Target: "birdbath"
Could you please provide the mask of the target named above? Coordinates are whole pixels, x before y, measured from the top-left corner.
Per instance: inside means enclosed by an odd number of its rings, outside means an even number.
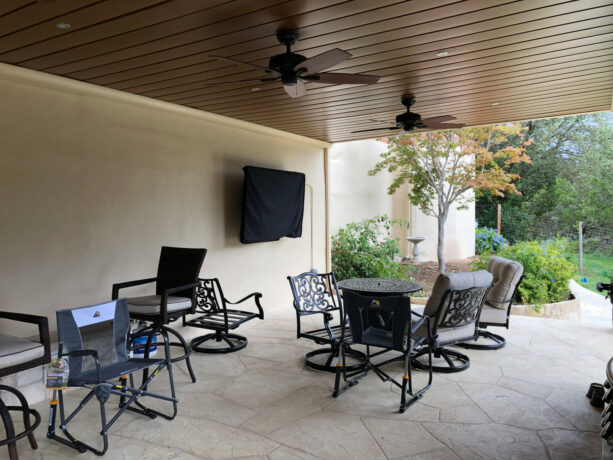
[[[420,262],[419,255],[419,251],[418,244],[423,241],[424,241],[425,237],[415,236],[410,236],[412,237],[407,237],[406,239],[413,244],[412,253],[413,256],[411,260],[414,264]]]

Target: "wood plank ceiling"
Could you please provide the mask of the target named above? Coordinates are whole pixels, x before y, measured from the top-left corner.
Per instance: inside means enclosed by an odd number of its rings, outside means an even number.
[[[352,131],[377,127],[370,119],[392,120],[405,109],[400,103],[401,95],[412,94],[418,99],[414,109],[424,117],[453,114],[462,124],[473,125],[609,110],[613,107],[613,0],[534,0],[516,1],[494,0],[359,0],[351,1],[329,0],[128,0],[3,0],[0,4],[0,61],[224,115],[330,142],[358,139],[387,133],[352,134]],[[246,82],[212,87],[212,83],[260,77],[261,72],[207,57],[215,53],[266,67],[270,56],[283,52],[274,35],[278,28],[298,28],[302,38],[292,49],[308,57],[339,47],[354,56],[330,71],[381,75],[379,83],[368,86],[337,86],[309,83],[307,96],[291,100],[279,82],[261,83]]]

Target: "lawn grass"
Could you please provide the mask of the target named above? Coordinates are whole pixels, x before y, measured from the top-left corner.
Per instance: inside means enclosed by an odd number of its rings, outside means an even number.
[[[579,258],[578,252],[571,254],[567,254],[567,259],[577,266],[577,270],[573,278],[581,285],[597,293],[596,284],[599,281],[609,283],[613,277],[613,257],[608,257],[596,254],[589,253],[584,253],[583,260],[583,270],[581,273],[578,268]]]

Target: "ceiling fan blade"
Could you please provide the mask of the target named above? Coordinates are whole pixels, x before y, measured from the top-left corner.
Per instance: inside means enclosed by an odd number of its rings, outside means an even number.
[[[441,123],[439,124],[427,124],[426,127],[428,129],[434,129],[438,130],[445,129],[456,129],[465,127],[465,124],[459,123],[451,124],[453,123]]]
[[[385,127],[369,129],[363,130],[353,131],[350,133],[358,133],[375,131],[388,130],[396,130],[400,129],[396,126],[392,127]]]
[[[453,116],[447,115],[443,116],[440,116],[427,118],[421,120],[421,123],[426,125],[440,123],[454,120],[457,119]]]
[[[262,83],[266,82],[275,81],[279,79],[277,78],[269,78],[265,77],[263,78],[259,78],[245,79],[230,81],[214,83],[206,84],[202,86],[205,87],[211,87],[225,85],[241,83],[246,82],[262,82]]]
[[[375,119],[368,119],[368,121],[369,121],[377,123],[387,123],[389,122],[381,120]]]
[[[209,55],[208,57],[220,60],[222,60],[235,64],[246,66],[257,69],[265,71],[268,70],[264,67],[249,63],[244,62],[231,58],[223,56],[215,55]]]
[[[379,76],[359,74],[333,73],[320,73],[313,75],[310,74],[306,77],[319,77],[313,79],[314,82],[332,84],[340,85],[345,84],[376,84],[380,78]]]
[[[337,48],[332,50],[331,50],[315,56],[304,61],[296,65],[292,70],[297,71],[304,69],[304,74],[308,74],[317,73],[321,71],[332,67],[352,57],[350,53]]]
[[[283,86],[285,90],[290,96],[290,97],[295,98],[302,96],[306,94],[306,88],[304,84],[305,83],[300,80],[299,80],[293,85],[285,85]]]

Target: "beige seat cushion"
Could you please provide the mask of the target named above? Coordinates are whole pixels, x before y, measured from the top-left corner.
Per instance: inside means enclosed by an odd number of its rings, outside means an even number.
[[[127,298],[129,312],[140,314],[154,315],[160,313],[161,295],[151,295],[147,296]],[[192,304],[191,298],[168,296],[167,309],[168,313],[191,308]]]
[[[487,271],[493,275],[493,281],[494,285],[490,291],[486,300],[492,307],[506,310],[509,305],[509,301],[523,273],[523,266],[518,262],[496,256],[490,258],[487,267]]]
[[[496,324],[505,325],[507,320],[507,309],[496,308],[492,306],[487,303],[484,303],[479,321],[483,323],[491,323]]]
[[[4,334],[0,334],[0,369],[2,369],[27,362],[44,356],[44,348],[42,344],[26,339]]]

